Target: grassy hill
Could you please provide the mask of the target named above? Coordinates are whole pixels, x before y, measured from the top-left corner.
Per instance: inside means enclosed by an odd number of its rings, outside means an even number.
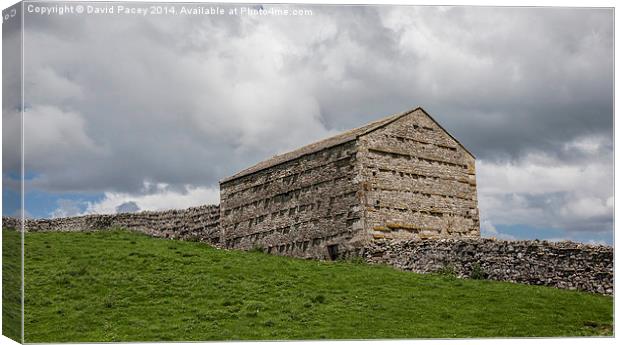
[[[13,231],[5,231],[3,228],[2,254],[3,258],[2,263],[2,334],[16,341],[21,342],[21,248],[20,233]]]
[[[204,244],[151,238],[144,235],[123,231],[79,233],[30,233],[26,235],[26,257],[25,338],[27,342],[63,342],[253,339],[324,339],[471,337],[499,337],[612,335],[613,298],[598,295],[550,288],[480,280],[464,280],[442,275],[421,275],[385,267],[352,262],[319,262],[273,256],[261,253],[218,250]]]

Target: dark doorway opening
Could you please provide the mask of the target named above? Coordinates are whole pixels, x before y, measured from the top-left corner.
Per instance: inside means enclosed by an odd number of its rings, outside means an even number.
[[[332,245],[329,245],[327,246],[328,252],[329,257],[332,261],[337,259],[338,257],[338,245],[336,244]]]

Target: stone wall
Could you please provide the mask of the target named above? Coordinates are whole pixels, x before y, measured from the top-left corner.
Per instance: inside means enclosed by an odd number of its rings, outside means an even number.
[[[477,275],[481,278],[571,289],[607,294],[613,294],[613,248],[608,246],[583,244],[570,242],[524,241],[508,241],[474,238],[453,239],[398,240],[380,239],[368,242],[360,249],[341,248],[340,257],[360,254],[369,263],[390,265],[400,269],[420,273],[429,273],[441,271],[452,271],[459,277],[471,277]],[[221,245],[218,230],[219,206],[203,206],[184,210],[132,213],[112,215],[95,215],[65,218],[26,220],[26,231],[80,231],[97,230],[118,227],[135,230],[156,237],[207,242],[216,245]],[[19,228],[19,219],[3,217],[3,228]],[[271,250],[273,254],[288,255],[285,251]]]
[[[3,215],[2,220],[2,227],[8,229],[20,229],[21,227],[21,222],[20,218],[8,217],[4,217]]]
[[[208,242],[214,244],[219,243],[219,205],[205,205],[181,210],[151,211],[145,211],[137,213],[126,213],[107,215],[93,215],[48,219],[27,219],[25,226],[26,232],[67,231],[83,231],[107,229],[116,227],[138,231],[157,237]],[[19,228],[19,219],[3,217],[3,227]]]
[[[392,238],[396,239],[480,237],[479,228],[474,157],[422,110],[417,110],[409,115],[359,138],[359,150],[358,159],[363,168],[365,216],[367,231],[375,238]]]
[[[337,245],[344,251],[357,232],[362,229],[360,206],[355,179],[357,174],[355,162],[355,142],[352,141],[300,157],[246,176],[223,182],[220,184],[222,243],[228,248],[249,249],[255,246],[261,247],[270,253],[308,258],[329,258],[328,246]]]
[[[571,242],[523,241],[508,241],[489,239],[472,239],[415,240],[399,241],[378,240],[368,244],[362,251],[362,256],[370,263],[388,264],[403,270],[424,273],[453,270],[456,275],[462,277],[478,276],[487,279],[556,287],[608,294],[613,294],[613,248],[608,246],[583,244]]]

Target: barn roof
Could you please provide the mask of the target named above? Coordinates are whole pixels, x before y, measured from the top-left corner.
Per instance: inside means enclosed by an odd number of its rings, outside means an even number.
[[[361,136],[383,127],[401,118],[418,110],[422,111],[430,118],[462,147],[466,151],[471,154],[463,145],[432,118],[426,111],[420,107],[419,107],[397,114],[392,115],[369,123],[360,127],[352,129],[336,135],[310,144],[286,153],[280,154],[258,163],[235,174],[220,181],[220,183],[228,182],[260,171],[301,157],[310,154],[342,144],[348,142],[355,140]]]

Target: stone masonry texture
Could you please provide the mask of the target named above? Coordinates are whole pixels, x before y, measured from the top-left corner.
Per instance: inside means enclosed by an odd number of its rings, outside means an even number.
[[[361,254],[370,263],[386,264],[405,270],[420,273],[428,273],[442,271],[451,271],[460,277],[470,277],[475,274],[480,278],[536,285],[544,285],[567,289],[580,290],[605,294],[613,294],[613,247],[599,245],[589,245],[566,241],[562,242],[532,241],[505,241],[501,240],[468,238],[469,239],[443,239],[435,240],[375,241],[362,249]]]
[[[116,228],[122,228],[142,232],[155,237],[206,242],[214,244],[219,243],[219,205],[206,205],[182,210],[154,211],[147,211],[136,213],[126,213],[107,215],[90,215],[74,217],[47,219],[26,219],[25,228],[27,232],[70,231],[89,231]],[[3,217],[3,226],[9,228],[20,228],[20,220],[15,218]]]
[[[271,253],[312,258],[333,257],[381,238],[406,239],[479,237],[479,221],[477,203],[474,157],[420,107],[410,111],[388,117],[259,163],[221,182],[221,240],[224,247],[244,249],[260,246]]]

